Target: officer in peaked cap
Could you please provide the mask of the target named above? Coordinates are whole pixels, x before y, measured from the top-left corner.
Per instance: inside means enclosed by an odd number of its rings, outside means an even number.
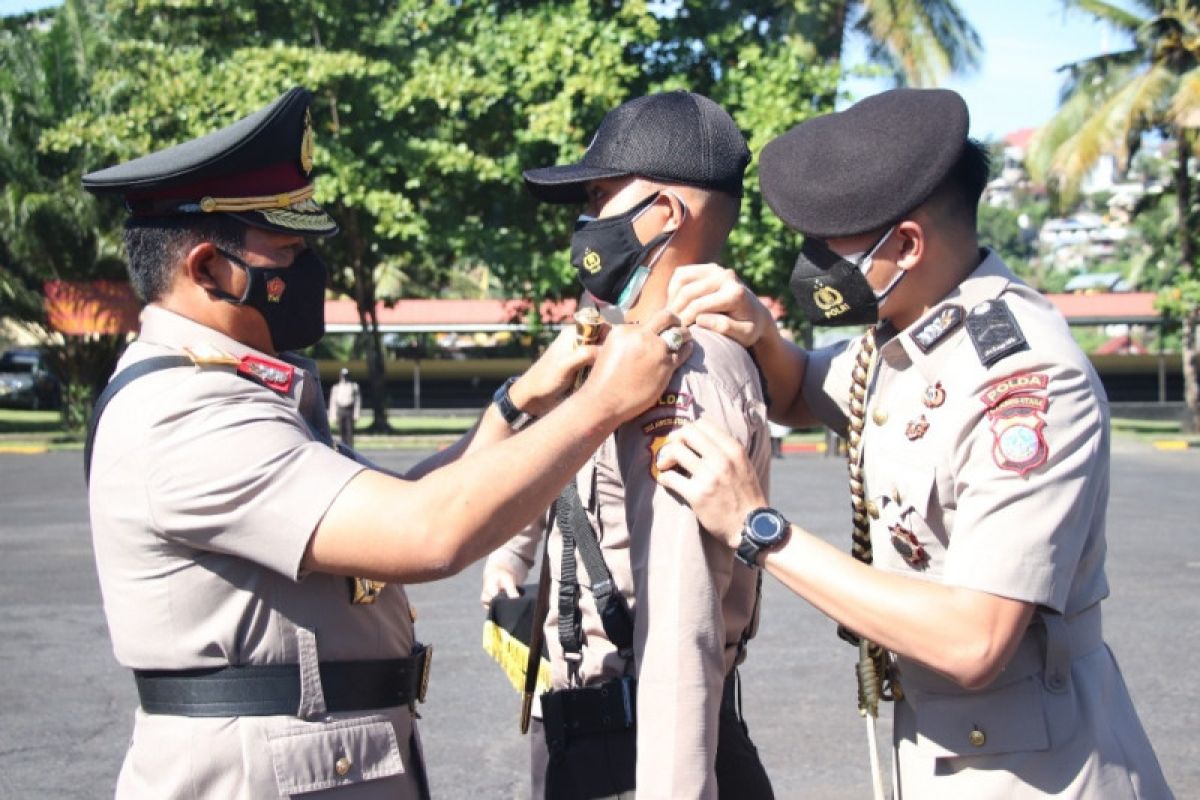
[[[608,432],[656,399],[687,350],[671,351],[659,335],[674,318],[666,313],[595,348],[555,347],[509,389],[509,403],[541,418],[517,435],[499,408],[488,408],[473,434],[436,462],[418,466],[419,481],[379,472],[348,448],[334,449],[314,364],[288,351],[314,344],[322,336],[326,270],[307,237],[333,235],[338,226],[312,199],[313,133],[309,92],[294,88],[264,109],[216,133],[83,178],[88,190],[123,196],[131,215],[125,234],[131,279],[146,304],[140,332],[96,406],[85,455],[95,555],[115,656],[134,673],[141,704],[117,788],[118,797],[264,798],[340,793],[361,797],[429,797],[414,718],[430,677],[431,650],[415,641],[411,613],[402,583],[448,576],[495,547],[543,509]],[[589,381],[569,399],[557,402],[580,365],[595,361]]]
[[[789,283],[800,308],[814,324],[867,326],[859,339],[808,353],[780,338],[765,307],[730,274],[713,267],[694,268],[674,281],[672,306],[682,317],[730,334],[752,347],[771,387],[771,419],[799,427],[820,422],[848,438],[855,557],[833,550],[796,524],[763,525],[763,518],[778,520],[737,446],[721,433],[699,425],[683,429],[660,451],[659,481],[692,502],[707,531],[751,558],[837,622],[863,654],[862,665],[894,699],[895,797],[1171,797],[1102,631],[1101,603],[1109,592],[1104,570],[1109,468],[1109,414],[1104,389],[1055,308],[976,241],[976,209],[989,172],[985,149],[967,138],[968,108],[952,91],[899,89],[868,98],[848,109],[800,124],[765,146],[760,162],[762,193],[778,217],[806,236]],[[880,693],[867,692],[863,710],[873,713]]]

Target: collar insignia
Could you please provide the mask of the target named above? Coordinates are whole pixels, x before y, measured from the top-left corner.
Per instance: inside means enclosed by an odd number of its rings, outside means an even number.
[[[960,325],[964,318],[964,312],[961,306],[954,304],[947,304],[937,310],[923,321],[919,322],[910,336],[922,353],[927,353]]]

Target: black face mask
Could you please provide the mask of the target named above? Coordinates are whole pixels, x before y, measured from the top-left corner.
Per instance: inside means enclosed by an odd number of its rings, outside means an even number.
[[[673,232],[664,232],[644,244],[640,243],[632,222],[658,198],[660,193],[656,192],[629,210],[617,216],[601,218],[580,217],[571,240],[571,261],[582,284],[597,299],[606,303],[625,306],[631,303],[628,296],[641,288],[634,285],[631,279],[641,277],[636,274],[650,252],[670,238]]]
[[[863,267],[890,235],[894,228],[888,231],[864,254],[851,260],[834,252],[823,242],[814,238],[806,238],[790,278],[789,286],[801,312],[812,324],[817,326],[870,325],[879,322],[879,305],[907,273],[901,271],[886,289],[878,293],[868,283]]]
[[[220,254],[243,269],[247,276],[246,290],[240,298],[219,290],[212,290],[216,296],[236,305],[245,305],[259,311],[265,319],[276,352],[309,347],[319,341],[324,333],[324,299],[328,275],[327,266],[314,250],[306,249],[295,258],[291,266],[278,268],[251,266],[234,254],[218,248]]]

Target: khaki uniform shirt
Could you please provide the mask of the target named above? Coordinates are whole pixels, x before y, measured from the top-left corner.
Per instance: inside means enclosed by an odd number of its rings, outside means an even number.
[[[340,380],[333,385],[330,393],[329,410],[330,417],[335,418],[338,411],[352,412],[356,420],[359,416],[361,408],[361,397],[357,382]]]
[[[90,487],[90,509],[96,559],[107,620],[117,661],[129,668],[170,670],[252,664],[300,664],[302,672],[317,675],[317,662],[409,656],[415,639],[407,599],[401,585],[387,585],[375,605],[352,605],[346,577],[300,572],[310,535],[339,492],[365,466],[331,449],[321,389],[309,362],[293,358],[294,378],[286,391],[274,391],[238,376],[230,366],[186,367],[159,371],[130,382],[108,406],[96,436]],[[367,713],[325,713],[319,677],[304,684],[300,715],[203,718],[137,713],[132,740],[118,781],[118,798],[246,798],[335,796],[418,798],[412,767],[417,745],[411,713],[407,707]],[[155,306],[145,308],[141,335],[121,359],[119,369],[152,356],[181,354],[184,348],[214,348],[238,358],[251,354],[278,363],[215,331]]]
[[[894,705],[899,798],[1167,797],[1171,795],[1101,630],[1100,601],[1109,594],[1104,572],[1105,518],[1109,485],[1109,409],[1100,380],[1053,305],[1019,281],[994,254],[987,254],[978,268],[922,320],[889,338],[882,325],[863,435],[863,465],[875,567],[893,573],[1033,603],[1040,608],[1012,660],[992,685],[972,692],[907,658],[897,658],[905,700]],[[812,353],[804,380],[805,399],[814,413],[835,430],[846,431],[852,366],[860,341]],[[995,313],[997,302],[1006,305],[1019,329],[1017,336],[990,335],[983,356],[1026,345],[986,366],[966,328],[968,316]]]
[[[558,636],[557,594],[561,569],[561,537],[555,525],[548,546],[553,582],[545,635],[551,658],[554,690],[594,685],[625,675],[637,676],[637,798],[645,799],[717,798],[714,766],[723,680],[734,667],[744,635],[751,636],[756,625],[758,572],[736,561],[728,547],[701,532],[693,512],[655,482],[652,467],[655,454],[671,430],[689,420],[703,418],[731,434],[746,447],[764,487],[769,479],[769,440],[760,377],[747,352],[731,340],[694,327],[695,348],[655,406],[623,426],[602,445],[576,477],[581,500],[596,531],[607,566],[630,605],[635,621],[634,664],[627,664],[606,637],[591,594],[582,558],[576,554],[584,644],[578,682],[571,682]],[[537,531],[519,536],[489,557],[521,575],[532,563],[539,537]]]

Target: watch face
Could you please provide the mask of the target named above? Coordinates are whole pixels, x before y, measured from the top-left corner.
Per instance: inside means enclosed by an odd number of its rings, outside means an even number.
[[[779,515],[767,512],[761,512],[753,515],[748,522],[749,534],[763,545],[772,545],[781,538],[785,530],[786,523]]]

